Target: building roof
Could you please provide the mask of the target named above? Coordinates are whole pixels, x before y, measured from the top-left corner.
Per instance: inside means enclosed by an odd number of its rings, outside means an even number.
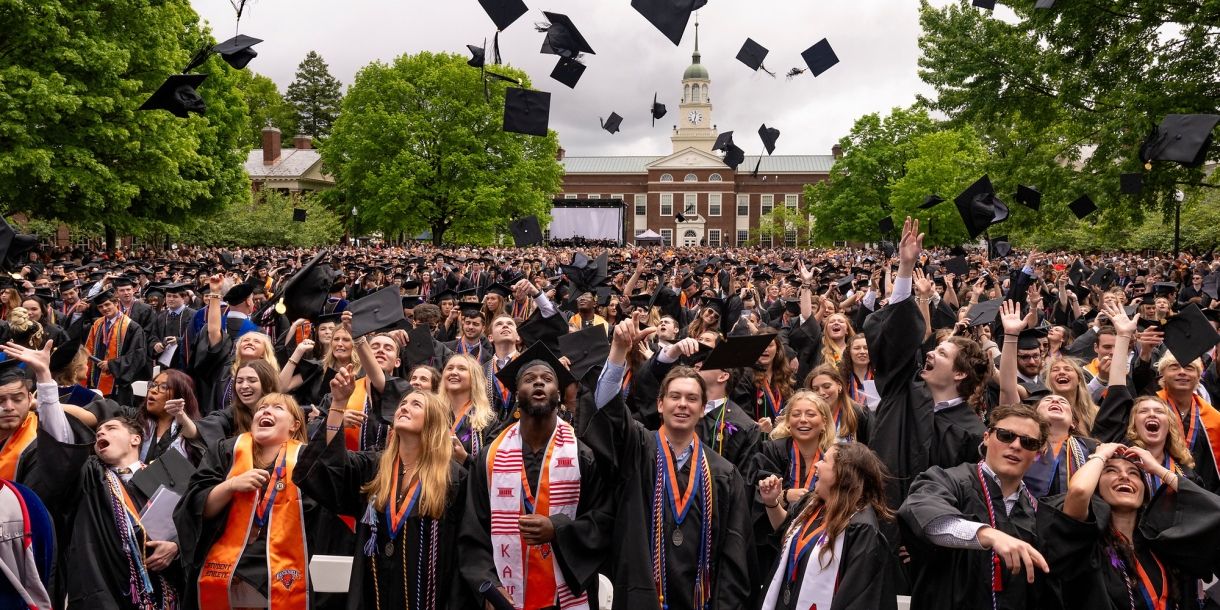
[[[284,148],[279,161],[272,165],[263,165],[263,149],[254,149],[249,152],[245,165],[248,176],[252,179],[267,178],[300,178],[321,161],[321,157],[319,151],[315,149],[306,149]]]
[[[614,174],[647,173],[650,164],[668,156],[635,156],[565,157],[561,162],[567,174]],[[759,171],[763,173],[829,173],[836,157],[832,155],[776,155],[763,157]],[[758,161],[759,156],[748,156],[737,170],[744,172],[751,172]],[[261,152],[258,161],[261,167]]]

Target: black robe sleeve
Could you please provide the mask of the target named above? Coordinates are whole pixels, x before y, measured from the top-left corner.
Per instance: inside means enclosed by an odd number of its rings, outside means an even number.
[[[375,478],[379,469],[380,452],[354,452],[346,450],[344,433],[341,429],[328,444],[323,438],[307,444],[301,450],[293,475],[293,482],[308,496],[331,513],[358,519],[362,517],[366,504],[361,487]]]
[[[1186,478],[1179,478],[1177,492],[1168,486],[1162,486],[1145,510],[1138,529],[1157,556],[1189,577],[1207,580],[1215,573],[1220,573],[1220,558],[1214,550],[1220,547],[1220,497],[1205,490]]]
[[[1111,442],[1126,443],[1126,436],[1130,418],[1131,409],[1134,403],[1128,385],[1108,387],[1102,400],[1091,431],[1092,437],[1104,443]]]
[[[137,323],[133,321],[127,328],[122,347],[118,357],[108,361],[108,371],[119,384],[129,385],[133,382],[147,377],[150,367],[150,361],[147,355],[145,333],[142,327]]]
[[[235,435],[235,424],[234,415],[231,407],[212,412],[195,423],[199,438],[206,448]]]

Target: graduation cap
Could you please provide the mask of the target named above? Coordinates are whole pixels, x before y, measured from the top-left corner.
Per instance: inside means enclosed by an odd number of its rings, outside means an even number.
[[[208,76],[207,74],[178,74],[169,76],[166,80],[138,110],[154,110],[163,109],[180,118],[187,118],[190,111],[201,115],[206,114],[206,104],[202,98],[196,90]]]
[[[989,10],[993,10],[995,6],[996,2],[995,0],[973,0],[972,5],[976,7],[983,8]]]
[[[967,260],[964,256],[957,256],[943,262],[943,266],[946,272],[962,277],[966,276],[969,272],[969,266]]]
[[[506,299],[512,295],[512,288],[506,285],[498,282],[491,285],[487,288],[486,294],[495,294]]]
[[[831,47],[827,39],[823,39],[801,53],[802,58],[804,59],[809,69],[815,77],[819,76],[840,61]],[[795,68],[788,73],[789,78],[805,71]]]
[[[918,207],[921,209],[929,209],[936,206],[944,201],[944,199],[935,194],[931,194],[925,196],[923,204]]]
[[[993,323],[997,316],[1002,300],[1000,299],[991,299],[971,306],[967,313],[968,320],[971,327],[989,324]]]
[[[1048,329],[1045,327],[1037,327],[1039,328],[1025,329],[1018,334],[1018,349],[1027,350],[1040,348],[1039,340],[1048,337]]]
[[[610,348],[606,327],[599,323],[579,331],[560,336],[558,340],[561,355],[568,358],[570,365],[570,374],[579,380],[593,367],[604,363],[609,356]]]
[[[405,360],[408,368],[413,368],[430,362],[434,355],[434,348],[432,332],[428,325],[422,324],[408,331],[408,342],[404,350]],[[353,329],[355,329],[355,319],[353,319]],[[400,319],[402,313],[400,308]]]
[[[360,337],[381,329],[395,324],[403,319],[403,310],[398,287],[392,285],[364,297],[349,304],[346,310],[352,313],[352,337]]]
[[[1125,173],[1120,175],[1120,192],[1124,195],[1132,195],[1141,194],[1143,187],[1143,175],[1140,173]]]
[[[505,93],[505,109],[503,119],[503,131],[546,137],[549,121],[550,92],[533,91],[521,88],[508,87]]]
[[[616,133],[620,130],[620,126],[623,118],[612,111],[609,118],[603,121],[599,118],[599,122],[601,123],[601,128],[612,134]]]
[[[1096,205],[1087,194],[1083,194],[1075,200],[1070,203],[1069,207],[1074,214],[1079,220],[1083,220],[1087,216],[1098,209]]]
[[[1007,206],[996,196],[988,175],[984,175],[955,198],[954,202],[966,226],[969,235],[972,239],[976,238],[991,226],[1006,219],[1008,215]]]
[[[1103,290],[1109,289],[1114,283],[1117,277],[1114,271],[1104,267],[1098,267],[1089,278],[1088,283],[1099,287]]]
[[[679,44],[692,12],[706,5],[707,0],[632,0],[631,6],[635,9],[651,23],[675,45]]]
[[[0,217],[0,269],[6,270],[19,269],[24,265],[23,256],[39,249],[38,237],[34,235],[17,233],[16,229],[8,224],[6,220]]]
[[[27,379],[25,372],[24,363],[14,358],[9,358],[0,362],[0,386],[8,384],[17,381]]]
[[[544,54],[554,54],[566,58],[574,58],[583,53],[595,54],[569,17],[562,14],[543,11],[544,16],[548,19],[550,23],[536,24],[536,30],[547,34],[540,52]]]
[[[521,0],[479,0],[479,2],[496,26],[497,30],[505,30],[520,17],[529,11],[527,7]]]
[[[896,249],[892,242],[886,241],[882,241],[880,245],[883,253],[887,257],[892,257],[896,251]]]
[[[79,339],[71,339],[60,345],[54,346],[54,350],[50,358],[49,370],[53,372],[62,370],[69,366],[78,353],[81,345]]]
[[[1167,295],[1176,292],[1178,289],[1178,285],[1173,282],[1158,282],[1153,285],[1153,294]]]
[[[770,344],[774,342],[776,335],[772,334],[731,336],[719,342],[702,363],[701,370],[719,370],[750,367],[760,358]]]
[[[434,295],[431,299],[434,303],[439,303],[445,301],[455,301],[459,300],[459,296],[458,292],[448,288]]]
[[[1196,303],[1191,303],[1162,325],[1165,346],[1183,366],[1187,366],[1215,347],[1220,343],[1220,336]]]
[[[1041,193],[1032,187],[1023,185],[1018,185],[1016,194],[1014,196],[1014,200],[1036,211],[1040,209]]]
[[[1212,141],[1212,131],[1220,120],[1220,115],[1202,114],[1168,114],[1145,140],[1140,150],[1140,159],[1145,162],[1145,169],[1151,169],[1151,161],[1172,161],[1189,168],[1198,167],[1206,160],[1208,150]]]
[[[401,300],[403,309],[413,309],[422,303],[423,303],[423,299],[421,295],[404,295]]]
[[[187,487],[196,469],[182,453],[176,450],[169,450],[132,476],[131,481],[145,496],[151,498],[157,491],[162,486],[180,496],[184,495]]]
[[[732,140],[733,131],[730,130],[719,134],[711,150],[716,151],[727,151],[729,147],[733,145],[733,138]]]
[[[543,342],[539,341],[535,343],[495,374],[496,378],[514,393],[518,387],[517,379],[520,372],[535,362],[540,361],[550,366],[555,372],[560,390],[577,381],[569,371]]]
[[[758,132],[766,148],[768,155],[772,154],[775,148],[775,144],[780,134],[780,130],[773,128],[769,128],[763,123]],[[761,157],[759,161],[761,162]]]
[[[1080,259],[1076,259],[1070,267],[1068,271],[1069,280],[1076,286],[1082,286],[1086,279],[1086,269],[1083,263]]]
[[[475,68],[482,68],[485,64],[485,50],[484,48],[471,45],[466,45],[472,54],[472,58],[466,62],[468,65]]]
[[[223,295],[223,301],[231,306],[240,305],[250,299],[254,292],[254,286],[246,282],[242,282],[234,285]]]
[[[482,304],[477,302],[460,302],[458,305],[462,317],[471,318],[476,318],[481,316]]]
[[[586,68],[584,64],[574,58],[561,57],[550,74],[550,77],[569,87],[574,89],[576,85]]]
[[[542,232],[536,215],[535,214],[509,222],[509,227],[513,237],[514,242],[514,246],[519,248],[541,244],[543,240]]]
[[[321,262],[328,253],[324,251],[317,254],[286,282],[280,289],[252,318],[256,321],[261,321],[268,310],[274,308],[277,313],[284,315],[290,320],[314,318],[322,308],[328,297],[333,280],[339,274],[328,265]]]
[[[745,151],[730,143],[726,149],[723,161],[725,165],[735,170],[745,160]]]
[[[892,216],[888,216],[878,221],[878,227],[881,233],[885,234],[891,232],[894,228],[894,224]]]
[[[769,51],[752,39],[748,38],[735,58],[755,71],[761,70],[773,77],[776,74],[766,69],[763,62]]]
[[[656,120],[664,117],[667,113],[666,106],[657,102],[657,94],[654,92],[654,101],[652,104],[650,111],[652,118],[652,126],[655,126],[655,122]]]
[[[1008,240],[1009,239],[1007,235],[994,238],[989,240],[989,246],[990,252],[1000,257],[1007,257],[1011,250],[1011,245]]]
[[[298,208],[294,208],[293,213],[293,222],[305,222],[307,215],[307,210]]]
[[[213,52],[220,54],[223,60],[232,67],[239,70],[245,68],[252,59],[257,57],[257,53],[251,48],[263,40],[240,34],[235,37],[221,43],[212,48]]]

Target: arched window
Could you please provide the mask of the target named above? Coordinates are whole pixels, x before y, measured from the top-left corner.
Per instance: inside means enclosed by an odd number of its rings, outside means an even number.
[[[693,96],[691,102],[700,102],[700,89],[698,85],[695,85],[692,91]]]
[[[688,101],[690,97],[690,85],[686,85],[684,88],[684,100],[682,101]]]
[[[673,178],[672,175],[668,174],[662,174],[660,178],[661,183],[662,182],[673,182]]]
[[[697,179],[698,180],[696,175],[692,173],[689,173],[685,175],[684,180],[686,182],[697,182]]]
[[[703,85],[702,88],[702,96],[705,101],[708,100],[708,92],[707,85]]]
[[[714,173],[710,175],[709,180],[711,182],[720,182],[722,181],[722,177],[718,174]]]
[[[687,229],[684,233],[684,237],[689,238],[695,238],[698,236],[697,235],[696,231]]]

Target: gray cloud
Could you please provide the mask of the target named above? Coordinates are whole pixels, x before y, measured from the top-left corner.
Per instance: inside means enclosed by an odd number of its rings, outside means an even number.
[[[712,0],[699,14],[700,51],[711,78],[712,121],[722,130],[738,131],[737,143],[753,155],[763,150],[755,131],[763,122],[782,131],[775,154],[826,154],[859,116],[913,103],[916,93],[933,93],[917,76],[918,3],[914,0],[854,0],[843,2],[796,0]],[[529,73],[535,87],[552,92],[551,124],[569,155],[669,154],[671,127],[676,123],[682,73],[690,63],[694,40],[693,19],[680,46],[676,47],[624,1],[565,0],[548,4],[525,0],[532,10],[500,35],[503,59]],[[250,68],[273,79],[283,91],[292,80],[299,61],[313,49],[329,63],[331,72],[348,87],[365,64],[425,50],[467,54],[465,44],[480,44],[494,35],[494,26],[475,0],[444,0],[437,2],[370,0],[258,0],[247,8],[240,32],[264,39]],[[543,9],[568,14],[597,53],[584,58],[588,68],[574,91],[548,78],[556,57],[538,53],[544,35],[532,29]],[[805,65],[798,54],[822,38],[828,38],[841,62],[816,79],[809,72],[786,83],[783,72]],[[210,23],[218,40],[234,33],[234,14],[226,0],[192,0],[193,7]],[[777,77],[753,73],[734,58],[747,36],[771,50],[765,64]],[[651,128],[647,110],[655,90],[671,112]],[[597,119],[613,111],[624,117],[621,133],[611,135],[601,130]]]

